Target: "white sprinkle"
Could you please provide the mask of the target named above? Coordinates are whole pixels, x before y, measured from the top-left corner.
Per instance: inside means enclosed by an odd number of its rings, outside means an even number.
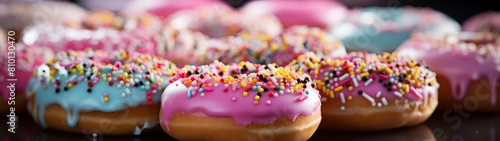
[[[383,105],[387,106],[388,104],[388,103],[385,97],[384,97],[380,100],[382,100]]]
[[[274,97],[278,97],[278,93],[274,93],[273,95]]]
[[[279,92],[282,96],[284,93],[284,91],[280,90]]]
[[[214,85],[216,88],[219,84],[220,83],[215,83]]]
[[[224,84],[224,87],[229,87],[229,84]]]
[[[367,80],[364,84],[366,86],[367,86],[374,80],[371,78]]]
[[[394,91],[394,95],[399,96],[397,97],[402,97],[402,94],[396,91],[395,93]]]
[[[382,93],[379,91],[378,91],[376,95],[377,99],[378,98],[380,97]]]
[[[151,82],[147,81],[146,80],[145,85],[150,85],[150,83]]]
[[[337,82],[340,80],[338,78],[334,78],[334,81]]]
[[[123,93],[122,92],[121,97],[126,97],[126,95],[127,94]]]
[[[70,77],[69,80],[69,81],[73,81],[76,77],[76,75],[74,75]]]
[[[121,81],[118,83],[123,84],[124,84],[124,81]]]
[[[121,88],[121,84],[119,84],[118,83],[117,88]]]
[[[355,87],[359,87],[357,86],[359,85],[357,80],[356,80],[354,76],[351,76],[351,78]]]
[[[203,96],[206,94],[202,93],[199,95],[203,97]]]
[[[327,101],[327,98],[326,97],[322,97],[321,100],[323,102]]]
[[[271,77],[271,81],[274,83],[277,83],[277,81],[275,77]]]
[[[349,74],[345,74],[343,75],[338,79],[341,81],[349,77]]]
[[[364,92],[363,92],[362,96],[368,100],[368,101],[372,102],[373,105],[375,102],[375,100],[370,96]]]
[[[343,106],[342,105],[340,109],[342,110],[340,111],[345,111],[345,107]]]
[[[377,105],[378,107],[382,107],[382,103],[378,103]]]
[[[127,88],[126,87],[125,91],[128,95],[129,94],[132,92]]]
[[[357,80],[360,81],[361,80],[361,76],[359,75],[357,75]]]
[[[341,102],[345,104],[345,98],[343,93],[341,92],[340,94]]]
[[[191,84],[191,85],[196,86],[197,85],[197,81],[193,81]]]

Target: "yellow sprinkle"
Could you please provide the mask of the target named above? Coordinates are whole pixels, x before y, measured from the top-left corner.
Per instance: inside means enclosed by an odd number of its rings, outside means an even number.
[[[358,73],[362,71],[365,67],[365,64],[361,64],[359,68],[357,70]]]
[[[368,72],[365,72],[360,74],[362,77],[365,77],[369,75],[369,73]]]
[[[409,86],[410,85],[407,84],[403,85],[403,88],[406,93],[410,92],[409,91]]]
[[[245,88],[247,85],[246,83],[242,81],[240,84],[241,84],[241,86]]]
[[[412,68],[416,66],[416,64],[412,61],[414,60],[408,60],[407,63],[410,68]]]
[[[259,104],[259,101],[254,101],[254,104],[257,105]]]
[[[128,73],[124,72],[123,75],[123,77],[128,77]]]
[[[68,86],[68,88],[71,88],[73,86],[72,83],[69,83]]]
[[[218,77],[216,77],[215,80],[215,82],[218,82],[216,83],[220,82],[220,78]]]
[[[263,88],[259,88],[259,90],[258,91],[262,93],[263,91],[264,93],[264,89]]]
[[[383,67],[385,68],[383,69],[386,73],[387,74],[392,74],[394,72],[387,67]]]
[[[402,87],[402,84],[401,83],[397,83],[397,87],[400,88]]]
[[[334,98],[334,94],[333,91],[330,91],[329,93],[330,95],[329,96],[332,100]]]
[[[248,94],[247,92],[243,92],[243,96],[245,97],[249,95]]]
[[[108,97],[104,97],[103,100],[104,102],[108,102],[109,100],[109,98]]]
[[[334,91],[337,92],[343,89],[343,87],[341,86],[339,86],[335,88]]]
[[[257,100],[261,99],[260,98],[260,96],[256,95],[254,99]]]
[[[352,96],[348,96],[347,99],[347,100],[351,101],[349,100],[352,100]]]

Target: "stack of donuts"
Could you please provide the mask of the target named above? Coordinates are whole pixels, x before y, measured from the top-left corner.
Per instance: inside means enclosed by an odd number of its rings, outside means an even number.
[[[500,96],[500,35],[498,27],[499,14],[492,12],[476,16],[467,21],[462,32],[458,22],[438,11],[427,8],[407,7],[373,7],[349,9],[339,2],[299,0],[289,1],[252,1],[238,10],[215,0],[200,3],[167,1],[163,2],[146,1],[140,5],[135,1],[122,12],[95,10],[87,11],[68,3],[56,5],[83,11],[82,16],[69,18],[49,17],[48,22],[28,24],[22,31],[15,52],[17,56],[17,67],[15,75],[18,84],[15,92],[2,87],[0,93],[6,101],[13,93],[19,97],[15,106],[27,111],[40,127],[79,133],[94,133],[106,135],[138,135],[163,129],[169,135],[180,140],[307,140],[318,130],[365,131],[384,130],[419,125],[428,119],[437,108],[446,109],[459,102],[479,101],[478,105],[466,110],[475,111],[498,112]],[[2,63],[0,77],[2,85],[7,85],[7,65]],[[0,46],[3,55],[8,51],[4,46]],[[8,56],[0,56],[0,60],[5,60]],[[101,128],[104,123],[110,128]],[[4,41],[0,39],[0,44],[5,45]],[[2,106],[1,112],[7,112]]]

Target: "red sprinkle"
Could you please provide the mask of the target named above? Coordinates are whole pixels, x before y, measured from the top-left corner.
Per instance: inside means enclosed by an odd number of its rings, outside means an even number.
[[[108,86],[113,86],[113,82],[111,81],[110,80],[108,84],[110,85]]]
[[[57,84],[55,85],[60,85],[61,84],[59,80],[58,79],[55,83]]]
[[[145,75],[145,79],[148,80],[149,80],[149,75]]]
[[[73,85],[76,85],[79,84],[75,81],[74,80]]]
[[[89,87],[93,87],[93,86],[92,82],[89,82],[87,83]]]
[[[268,97],[274,97],[274,95],[271,91],[268,95],[270,96]]]
[[[228,92],[228,88],[224,88],[223,90],[224,92]]]
[[[152,100],[152,96],[147,96],[147,100],[149,101]]]
[[[378,76],[384,80],[389,80],[389,76],[387,75],[378,74],[380,75]]]
[[[342,86],[349,82],[351,79],[345,79],[338,84],[341,86]]]
[[[152,101],[148,101],[148,105],[150,106],[154,104],[153,103]]]

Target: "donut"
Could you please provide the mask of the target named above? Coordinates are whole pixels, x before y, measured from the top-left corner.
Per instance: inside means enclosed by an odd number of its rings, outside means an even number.
[[[494,32],[500,32],[500,12],[496,12],[491,11],[487,12],[480,13],[471,17],[465,21],[463,25],[463,29],[464,31],[475,32],[487,31]]]
[[[346,54],[346,51],[342,43],[334,38],[325,31],[317,27],[297,26],[292,26],[285,30],[284,32],[277,36],[268,36],[260,34],[253,34],[244,32],[237,35],[215,41],[211,40],[209,45],[199,49],[199,53],[196,58],[201,59],[205,59],[197,62],[207,62],[217,60],[227,63],[237,63],[243,61],[248,61],[254,63],[262,64],[275,63],[279,65],[285,65],[300,55],[307,52],[313,52],[327,56],[341,56]]]
[[[138,135],[144,132],[152,131],[158,127],[158,115],[161,93],[169,83],[170,76],[174,73],[176,66],[170,62],[154,56],[136,53],[129,53],[123,50],[110,52],[89,49],[85,51],[71,51],[58,53],[52,60],[37,67],[27,86],[28,97],[28,112],[42,128],[50,128],[68,132],[85,133],[93,133],[105,135]]]
[[[335,37],[343,42],[348,51],[365,51],[375,53],[392,52],[402,43],[409,38],[411,34],[418,32],[424,32],[441,36],[442,35],[460,32],[460,24],[446,15],[437,11],[427,8],[403,7],[399,8],[395,7],[389,7],[385,8],[379,7],[368,7],[366,8],[356,8],[350,11],[345,21],[337,26],[330,28],[330,33]]]
[[[27,2],[17,1],[19,2],[8,2],[0,3],[0,9],[4,9],[0,13],[0,27],[9,30],[13,30],[19,33],[26,27],[34,24],[47,23],[68,24],[72,22],[77,22],[81,20],[85,17],[85,10],[79,6],[72,3],[59,1],[49,1]]]
[[[15,49],[13,48],[8,48],[12,45],[7,43],[5,48],[1,48],[0,53],[3,55],[0,55],[0,61],[5,62],[0,64],[0,85],[5,86],[5,87],[0,88],[0,99],[2,107],[0,109],[0,113],[10,113],[12,110],[19,114],[25,112],[26,112],[27,98],[27,93],[25,92],[30,78],[36,66],[41,65],[45,61],[49,61],[53,55],[52,51],[42,48],[27,48],[22,44],[14,44]],[[10,76],[12,68],[15,68],[14,72],[14,76]],[[6,87],[12,84],[16,86],[13,89]],[[14,49],[14,51],[10,51],[9,49]],[[12,63],[8,63],[13,61],[12,60],[16,61]],[[16,66],[8,66],[12,64]],[[12,55],[15,55],[14,59]]]
[[[161,29],[161,23],[155,16],[146,14],[145,15],[137,16],[120,15],[107,11],[90,11],[81,22],[75,23],[70,25],[58,24],[38,24],[27,28],[23,37],[23,43],[27,45],[31,48],[40,47],[58,51],[73,50],[84,50],[88,48],[103,50],[116,50],[123,49],[129,52],[137,52],[147,54],[156,55],[157,46],[159,46],[160,38],[158,31]]]
[[[318,56],[312,53],[308,53],[301,56],[296,60],[291,62],[286,66],[298,72],[309,74],[316,83],[317,88],[322,96],[322,115],[323,119],[320,125],[319,129],[351,131],[368,131],[383,130],[417,125],[427,120],[434,111],[438,103],[437,98],[437,89],[440,87],[435,78],[435,73],[427,69],[424,63],[417,62],[407,57],[398,57],[396,53],[386,53],[379,55],[362,52],[353,52],[343,57],[331,58]]]
[[[314,0],[291,0],[287,1],[279,0],[260,0],[258,1],[252,1],[246,4],[241,10],[243,13],[247,13],[249,15],[257,15],[270,13],[276,15],[285,27],[289,27],[295,25],[304,25],[323,28],[325,29],[329,27],[329,26],[333,26],[341,22],[345,17],[347,13],[347,7],[341,3],[336,1]]]
[[[410,56],[418,60],[427,62],[432,71],[437,72],[437,80],[441,85],[439,92],[440,104],[438,108],[443,110],[455,107],[454,105],[462,105],[463,109],[467,111],[478,112],[500,112],[500,104],[496,104],[500,99],[499,95],[500,91],[500,55],[500,36],[498,33],[484,32],[462,32],[456,34],[445,36],[447,37],[435,37],[425,34],[419,34],[414,36],[403,44],[398,50],[401,55]]]
[[[122,11],[122,12],[132,14],[136,14],[149,13],[165,18],[169,17],[172,14],[179,11],[193,9],[200,7],[230,7],[227,4],[219,0],[184,0],[180,1],[176,0],[133,0],[128,3]]]
[[[269,14],[257,15],[253,16],[249,15],[245,15],[229,7],[201,7],[190,10],[179,11],[179,12],[172,14],[168,20],[170,24],[174,27],[178,29],[189,30],[201,32],[209,37],[214,38],[219,38],[234,35],[242,31],[251,32],[257,34],[266,34],[271,36],[275,36],[279,34],[282,30],[282,26],[278,19],[274,16]]]
[[[204,66],[186,66],[170,79],[172,83],[164,90],[162,97],[162,106],[160,114],[160,124],[169,135],[179,140],[306,140],[312,136],[321,121],[320,103],[320,96],[317,91],[309,76],[296,73],[288,69],[271,64],[265,65],[258,65],[247,62],[229,65],[225,65],[216,61],[214,63]]]

